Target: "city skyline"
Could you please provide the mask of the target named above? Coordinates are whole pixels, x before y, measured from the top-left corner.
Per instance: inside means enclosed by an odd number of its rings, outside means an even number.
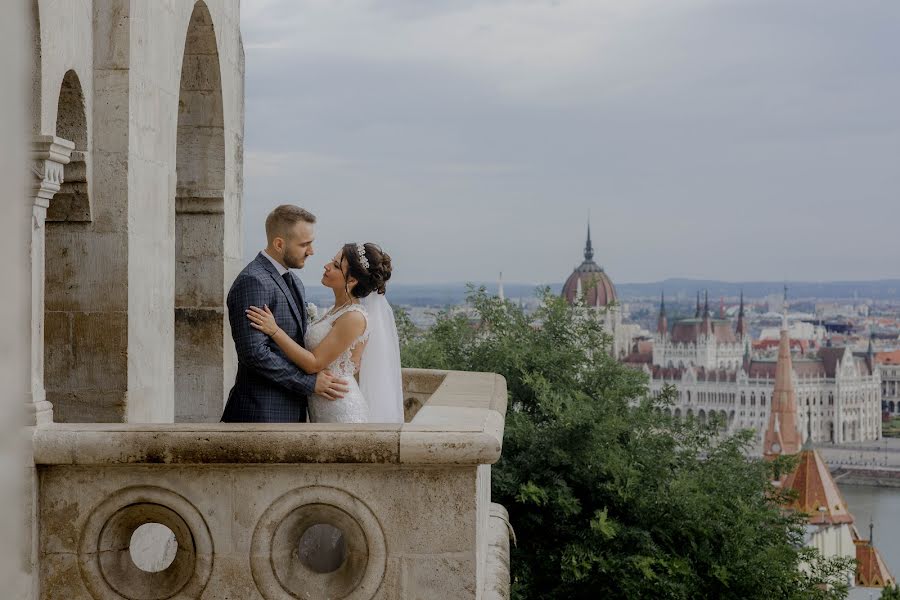
[[[580,260],[587,214],[591,211],[596,259],[616,282],[655,281],[670,276],[732,280],[863,280],[896,277],[899,169],[895,165],[900,149],[900,83],[895,76],[900,4],[871,1],[866,8],[841,2],[709,1],[557,2],[348,2],[260,0],[242,5],[247,68],[245,255],[251,258],[263,243],[262,222],[269,208],[286,201],[302,204],[320,217],[318,252],[303,275],[308,279],[344,240],[378,241],[394,256],[396,282],[493,281],[501,270],[510,282],[561,281]]]

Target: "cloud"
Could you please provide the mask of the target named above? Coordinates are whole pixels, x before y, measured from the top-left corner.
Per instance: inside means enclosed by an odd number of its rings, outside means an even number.
[[[561,281],[580,258],[585,216],[592,209],[597,254],[616,281],[640,281],[679,275],[738,279],[846,279],[896,275],[899,170],[900,138],[900,84],[896,75],[900,5],[888,0],[861,1],[697,0],[452,0],[256,0],[242,3],[242,25],[247,54],[246,191],[248,255],[261,241],[253,226],[277,198],[294,197],[320,211],[322,243],[336,244],[349,235],[376,238],[394,247],[401,279],[436,281],[494,278],[501,269],[509,281]]]

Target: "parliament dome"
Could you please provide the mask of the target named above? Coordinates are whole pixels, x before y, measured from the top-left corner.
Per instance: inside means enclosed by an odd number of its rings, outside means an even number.
[[[590,233],[590,227],[588,227],[587,239],[584,254],[584,261],[577,267],[567,279],[563,286],[562,295],[570,304],[574,304],[579,295],[583,294],[585,306],[604,307],[618,301],[617,294],[613,283],[602,267],[593,260],[593,251]]]

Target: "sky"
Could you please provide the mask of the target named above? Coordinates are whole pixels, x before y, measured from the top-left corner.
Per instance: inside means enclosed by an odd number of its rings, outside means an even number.
[[[318,216],[316,251],[301,276],[314,282],[324,262],[346,241],[378,242],[393,258],[394,282],[421,283],[497,280],[533,283],[561,282],[582,259],[586,224],[590,218],[596,259],[616,282],[640,282],[682,277],[730,280],[853,280],[900,277],[900,2],[893,0],[355,0],[243,0],[242,31],[246,57],[244,235],[248,260],[265,245],[263,223],[268,210],[281,203],[299,204]]]

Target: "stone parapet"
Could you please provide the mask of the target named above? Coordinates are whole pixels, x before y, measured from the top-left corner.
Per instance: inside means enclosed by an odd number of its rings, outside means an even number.
[[[40,575],[43,598],[200,598],[204,599],[359,598],[497,598],[508,592],[508,541],[503,539],[502,509],[490,504],[490,465],[500,458],[507,396],[504,378],[491,374],[420,370],[404,370],[406,407],[420,403],[408,424],[52,424],[34,428],[33,446],[39,481]],[[312,525],[329,525],[340,530],[345,557],[333,572],[318,572],[304,558],[299,542]],[[158,572],[141,570],[132,548],[134,531],[152,522],[172,536],[154,545],[170,549],[170,561],[160,559]],[[142,548],[155,546],[144,539]]]
[[[52,424],[36,429],[33,440],[35,463],[42,465],[167,464],[368,463],[397,464],[492,464],[499,459],[502,445],[506,404],[506,385],[502,377],[492,374],[416,370],[414,374],[435,384],[434,377],[441,380],[409,424],[345,424],[341,423],[263,424],[200,423],[182,424]]]

